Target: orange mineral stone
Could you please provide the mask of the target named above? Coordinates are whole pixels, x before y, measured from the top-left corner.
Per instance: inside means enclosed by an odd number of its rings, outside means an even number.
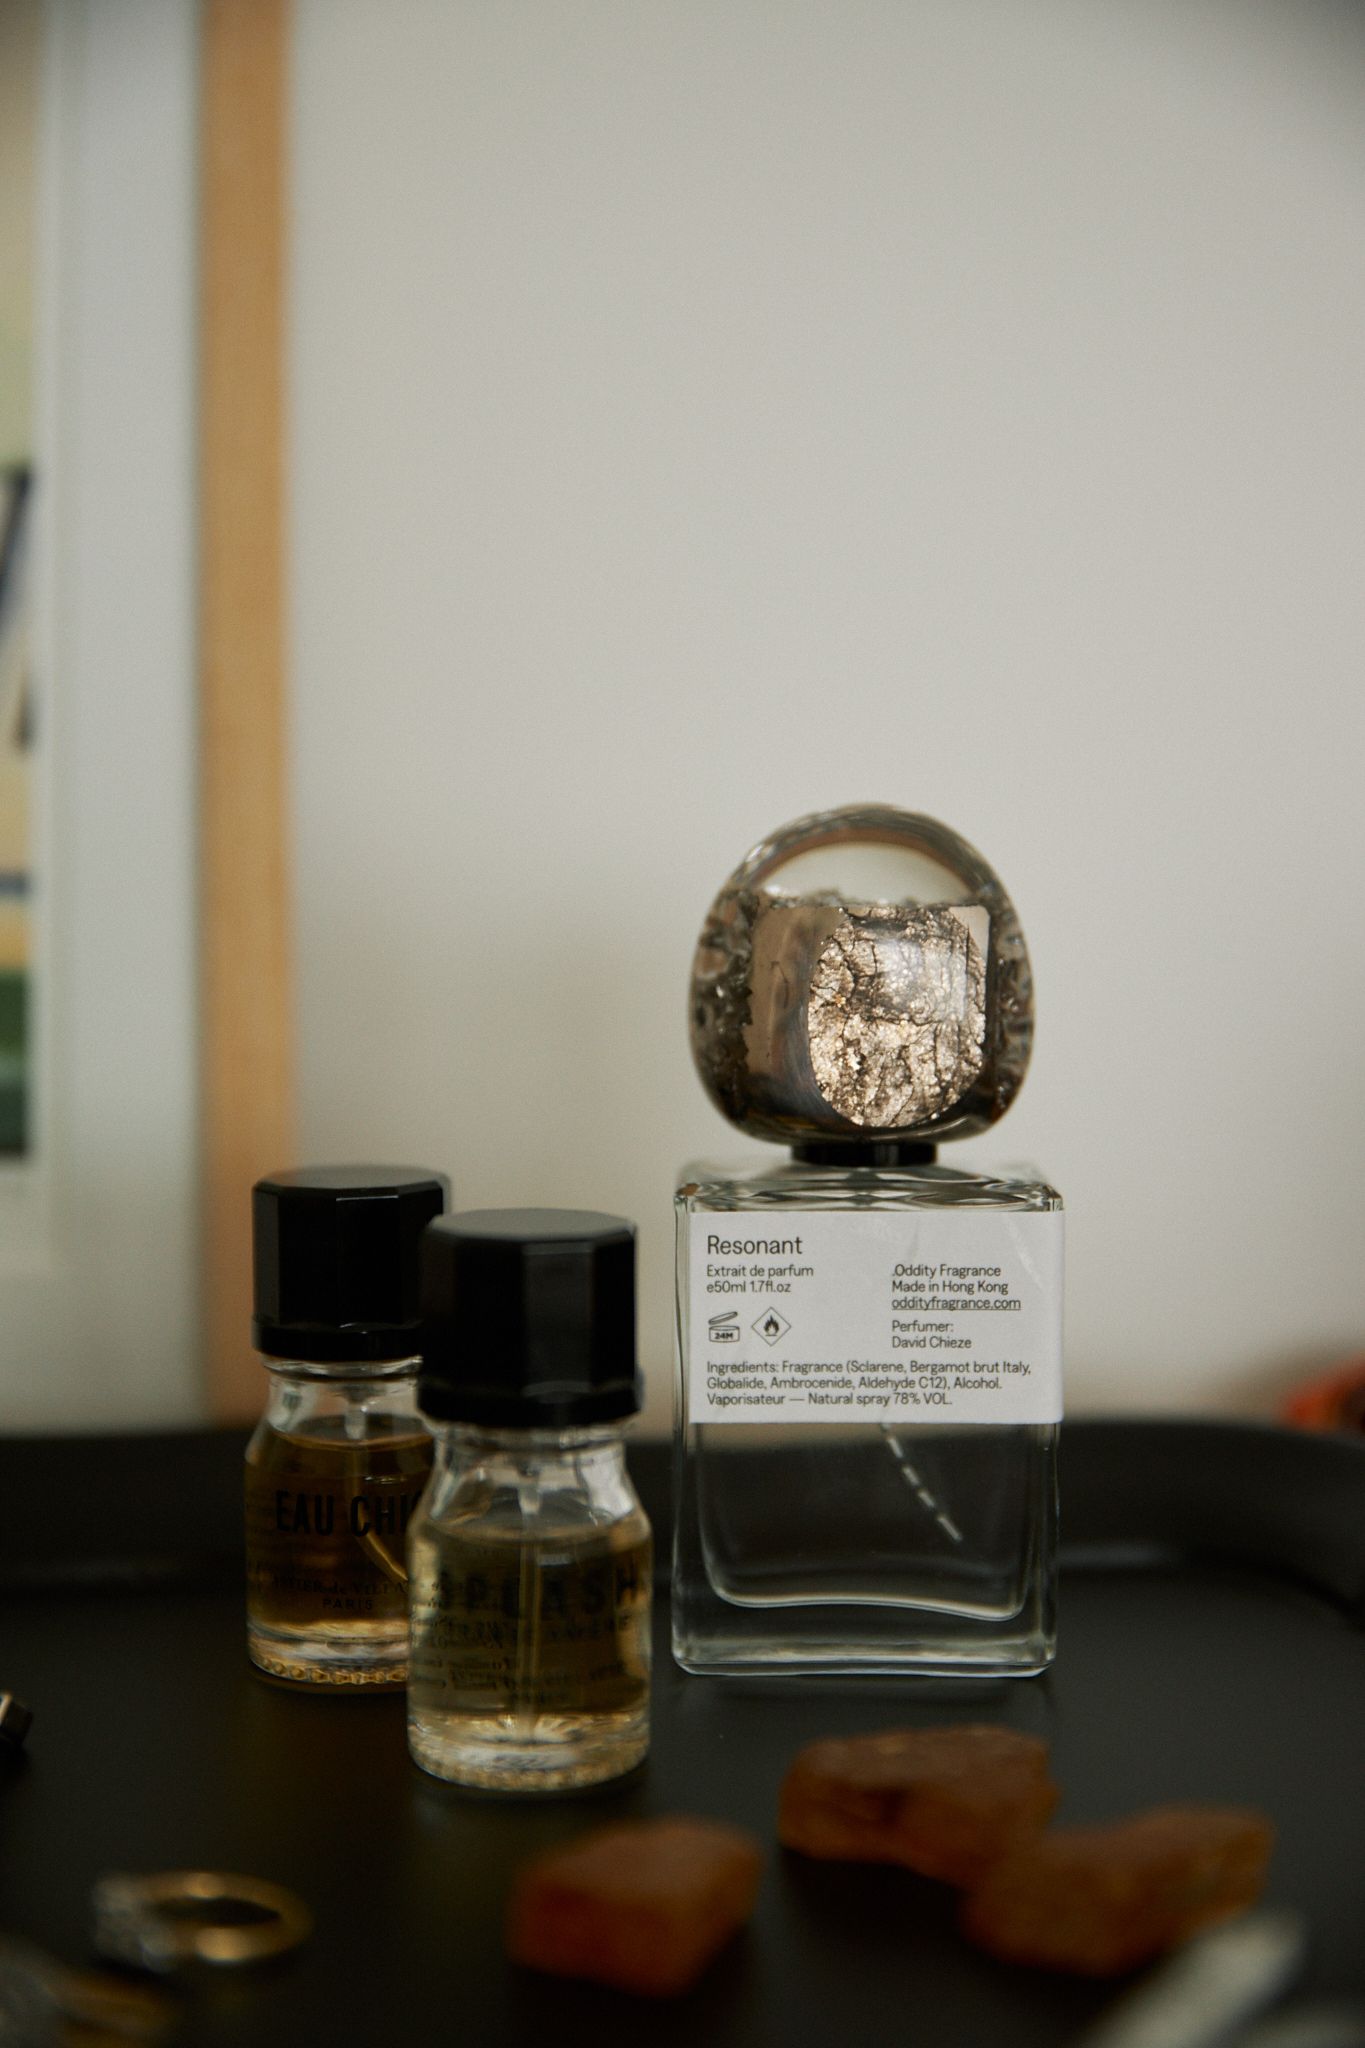
[[[962,1928],[969,1938],[1004,1961],[1106,1977],[1136,1968],[1210,1925],[1252,1906],[1261,1892],[1273,1839],[1271,1823],[1255,1811],[1189,1804],[1152,1809],[1108,1826],[1060,1829],[1017,1847],[987,1873],[962,1908]]]
[[[755,1838],[739,1828],[707,1819],[673,1816],[604,1827],[535,1859],[520,1872],[508,1911],[507,1947],[513,1960],[538,1970],[584,1978],[645,1995],[670,1996],[686,1990],[750,1916],[759,1880],[762,1853]]]
[[[919,1729],[898,1729],[850,1738],[816,1741],[800,1752],[783,1782],[777,1831],[783,1844],[808,1856],[838,1860],[892,1862],[955,1885],[969,1885],[1017,1839],[1043,1828],[1061,1795],[1048,1774],[1046,1743],[993,1724]]]

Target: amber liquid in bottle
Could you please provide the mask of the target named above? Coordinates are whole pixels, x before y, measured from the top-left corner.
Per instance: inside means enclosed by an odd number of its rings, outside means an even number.
[[[644,1759],[649,1737],[651,1539],[647,1521],[638,1511],[605,1529],[579,1526],[497,1530],[476,1514],[434,1526],[424,1519],[412,1540],[412,1666],[409,1684],[409,1740],[416,1760],[437,1775],[506,1790],[567,1790],[619,1775]]]
[[[259,1425],[246,1454],[246,1496],[248,1647],[252,1661],[270,1676],[314,1686],[402,1686],[409,1670],[405,1549],[407,1528],[431,1470],[431,1436],[407,1416],[368,1416],[364,1436],[348,1436],[344,1415],[316,1416],[300,1432],[276,1428],[268,1419]]]

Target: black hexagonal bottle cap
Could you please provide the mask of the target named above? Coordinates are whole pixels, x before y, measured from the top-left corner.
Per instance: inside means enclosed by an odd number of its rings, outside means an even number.
[[[422,1240],[423,1328],[419,1406],[432,1418],[494,1428],[567,1428],[608,1422],[635,1413],[640,1405],[635,1326],[635,1228],[629,1221],[602,1213],[549,1209],[475,1211],[443,1217],[429,1225]]]
[[[420,1328],[420,1246],[423,1229],[445,1209],[449,1186],[442,1175],[416,1167],[343,1166],[305,1168],[266,1176],[253,1187],[254,1343],[266,1355],[315,1363],[378,1362],[416,1355]]]

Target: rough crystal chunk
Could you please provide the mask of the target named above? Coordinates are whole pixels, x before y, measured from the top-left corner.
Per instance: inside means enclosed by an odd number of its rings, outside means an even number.
[[[856,1737],[821,1740],[801,1751],[788,1773],[781,1791],[778,1830],[783,1845],[812,1857],[853,1861],[890,1862],[957,1885],[969,1885],[1017,1840],[1042,1829],[1061,1795],[1049,1775],[1045,1742],[997,1725],[968,1725],[921,1729],[897,1729]]]
[[[1272,1824],[1256,1811],[1199,1805],[1154,1808],[1108,1826],[1059,1829],[1017,1848],[993,1866],[963,1904],[962,1927],[970,1939],[1004,1961],[1106,1977],[1136,1968],[1208,1926],[1252,1906],[1261,1892],[1273,1840]]]
[[[964,912],[924,909],[892,916],[871,908],[849,906],[819,953],[811,983],[806,1015],[811,1065],[819,1091],[832,1108],[851,1123],[880,1130],[912,1129],[946,1112],[978,1077],[982,1065],[985,1024],[985,966]]]
[[[645,1995],[670,1996],[686,1990],[750,1916],[760,1875],[761,1853],[757,1840],[741,1829],[708,1819],[672,1816],[604,1827],[536,1859],[521,1872],[509,1907],[508,1950],[513,1960],[536,1969],[591,1980]]]

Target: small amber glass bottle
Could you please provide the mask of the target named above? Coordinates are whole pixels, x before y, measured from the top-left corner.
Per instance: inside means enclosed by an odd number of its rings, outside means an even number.
[[[398,1686],[406,1681],[408,1642],[404,1548],[408,1524],[430,1472],[433,1445],[415,1406],[422,1230],[445,1207],[445,1180],[420,1168],[311,1168],[264,1178],[253,1190],[255,1305],[253,1336],[269,1375],[269,1403],[246,1451],[247,1644],[252,1662],[271,1677],[307,1686]]]
[[[511,1792],[569,1790],[621,1776],[643,1760],[649,1739],[651,1533],[625,1466],[621,1426],[640,1407],[635,1357],[634,1229],[621,1219],[592,1212],[480,1211],[441,1219],[425,1233],[422,1409],[437,1433],[436,1469],[408,1534],[413,1628],[408,1720],[410,1753],[427,1772],[458,1783]]]

